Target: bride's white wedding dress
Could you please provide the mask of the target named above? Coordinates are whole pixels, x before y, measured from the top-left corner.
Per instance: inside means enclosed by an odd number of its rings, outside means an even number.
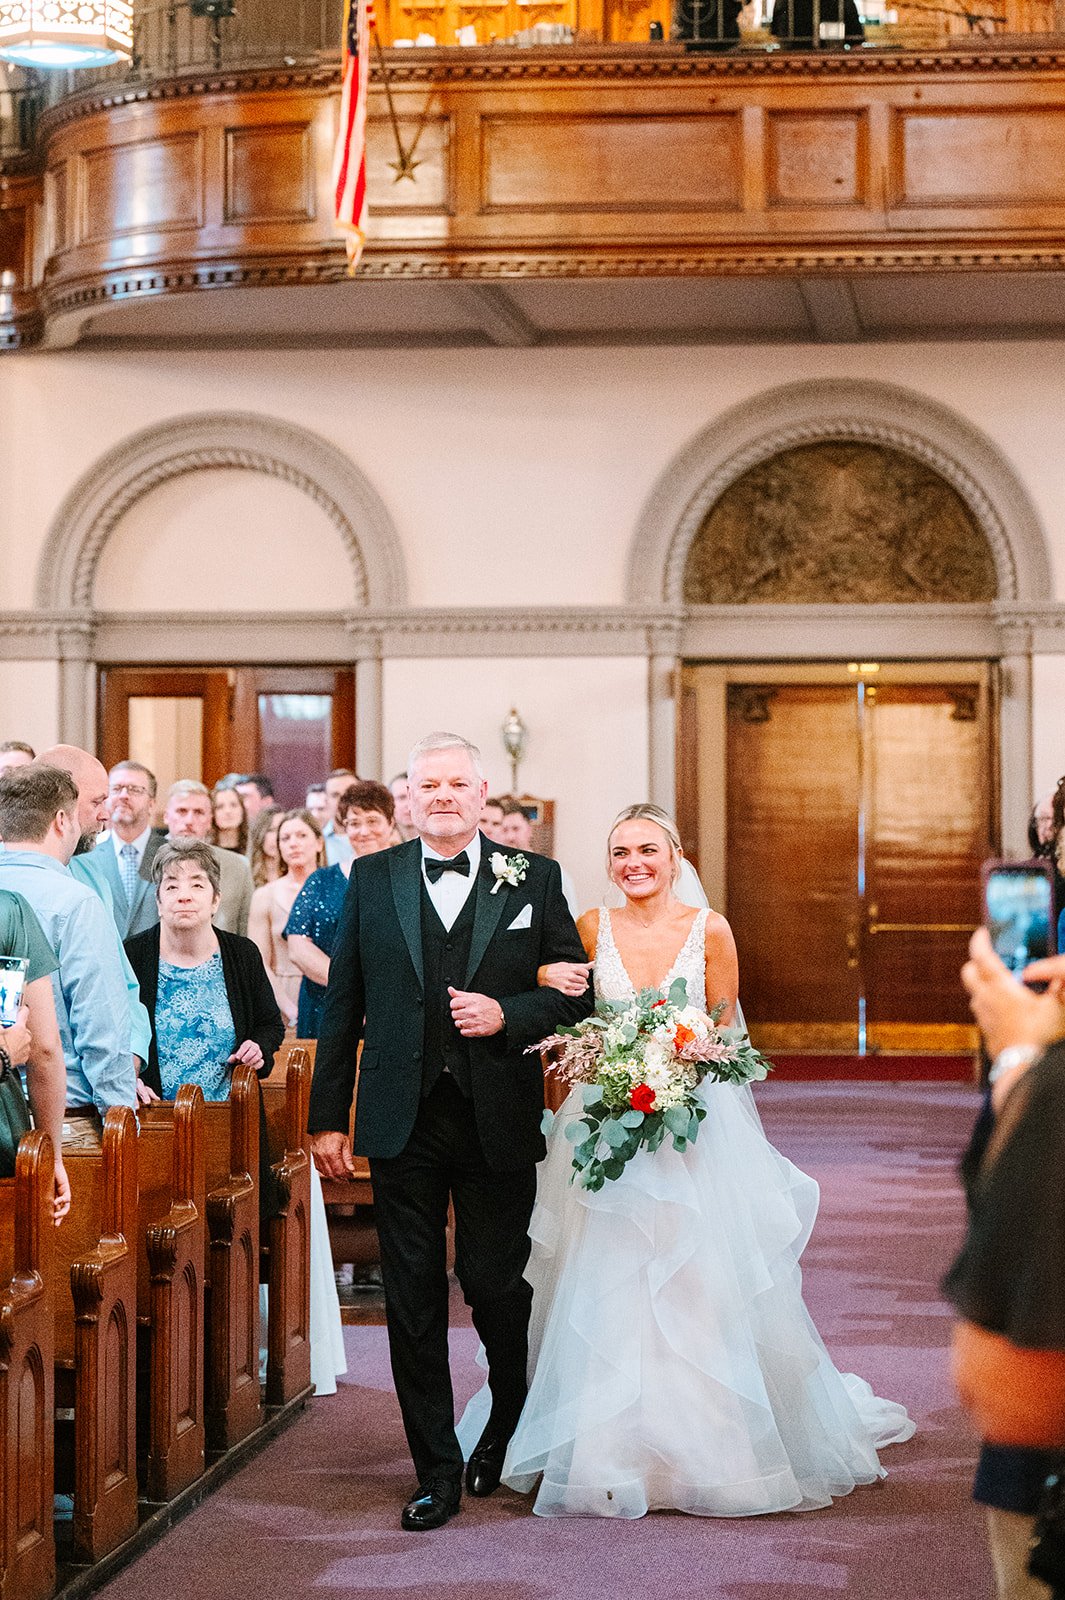
[[[540,1515],[593,1515],[633,1518],[658,1508],[722,1517],[816,1508],[884,1475],[876,1449],[909,1438],[915,1429],[903,1406],[877,1398],[863,1379],[836,1371],[802,1300],[799,1258],[813,1226],[818,1186],[777,1152],[766,1139],[749,1089],[705,1082],[698,1091],[709,1112],[687,1153],[641,1151],[618,1178],[594,1194],[570,1184],[572,1149],[564,1125],[582,1106],[576,1090],[558,1115],[539,1177],[528,1278],[533,1286],[529,1395],[504,1465],[504,1482],[523,1493],[540,1484],[533,1510]],[[634,991],[614,941],[608,909],[600,913],[594,984],[598,998],[628,999]],[[704,1008],[704,911],[699,912],[666,980],[686,979],[690,1003]],[[460,1425],[459,1438],[469,1452],[488,1417],[487,1387],[472,1399]]]

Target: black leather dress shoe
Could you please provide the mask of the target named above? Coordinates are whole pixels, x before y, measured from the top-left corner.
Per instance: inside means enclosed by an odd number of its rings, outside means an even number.
[[[469,1493],[476,1497],[485,1497],[493,1493],[500,1484],[503,1466],[509,1439],[496,1434],[485,1433],[471,1454],[466,1469],[466,1486]]]
[[[419,1486],[415,1494],[403,1509],[401,1516],[401,1528],[410,1531],[428,1531],[442,1526],[460,1510],[461,1496],[461,1485],[449,1480],[434,1480]]]

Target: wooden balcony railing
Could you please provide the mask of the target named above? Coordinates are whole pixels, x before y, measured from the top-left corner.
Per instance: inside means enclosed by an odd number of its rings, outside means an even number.
[[[397,180],[392,129],[377,70],[369,117],[370,229],[361,273],[370,278],[488,278],[1059,269],[1065,264],[1065,39],[1012,41],[956,50],[690,54],[677,44],[390,51],[385,55],[402,139],[417,142],[415,180]],[[330,167],[338,104],[338,65],[313,54],[287,64],[112,77],[59,100],[40,120],[36,170],[0,169],[0,340],[68,339],[95,309],[131,298],[236,285],[305,285],[342,278],[345,258],[331,218]]]

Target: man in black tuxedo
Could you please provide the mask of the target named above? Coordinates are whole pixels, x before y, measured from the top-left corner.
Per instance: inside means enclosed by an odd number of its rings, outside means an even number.
[[[591,991],[578,1000],[537,984],[538,967],[558,960],[584,961],[584,952],[563,895],[559,866],[543,856],[498,853],[477,829],[486,790],[477,749],[455,735],[434,734],[414,747],[408,765],[412,817],[418,837],[394,849],[355,860],[333,951],[311,1095],[310,1126],[314,1158],[322,1176],[341,1177],[352,1170],[350,1107],[358,1075],[355,1151],[370,1158],[393,1374],[419,1486],[401,1516],[405,1529],[438,1528],[459,1510],[463,1462],[456,1435],[448,1352],[446,1233],[449,1196],[455,1205],[455,1269],[488,1358],[491,1416],[466,1470],[467,1489],[479,1496],[498,1487],[505,1451],[525,1399],[531,1289],[524,1278],[537,1161],[544,1155],[542,1065],[526,1047],[590,1012]]]

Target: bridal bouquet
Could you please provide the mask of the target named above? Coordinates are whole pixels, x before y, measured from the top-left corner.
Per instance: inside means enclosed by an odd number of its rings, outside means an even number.
[[[548,1070],[563,1080],[582,1086],[583,1111],[565,1127],[565,1137],[574,1145],[572,1179],[593,1191],[618,1177],[641,1148],[655,1151],[669,1137],[675,1150],[682,1153],[695,1140],[706,1110],[693,1092],[704,1078],[739,1084],[764,1078],[771,1068],[742,1030],[719,1025],[724,1001],[708,1014],[688,1005],[686,980],[677,978],[666,993],[647,989],[629,1001],[598,1001],[595,1014],[572,1028],[564,1028],[529,1049],[549,1056]],[[544,1111],[544,1132],[553,1125],[554,1113]]]

